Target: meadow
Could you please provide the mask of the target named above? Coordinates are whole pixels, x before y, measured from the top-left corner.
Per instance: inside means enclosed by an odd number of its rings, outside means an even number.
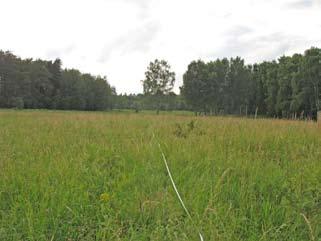
[[[199,240],[198,230],[202,233],[204,240],[227,241],[241,240],[252,241],[287,241],[321,241],[321,126],[313,122],[225,117],[197,117],[182,113],[162,113],[158,116],[153,113],[26,111],[1,110],[0,115],[0,240],[166,240]],[[162,158],[162,151],[166,157],[178,189],[194,221],[190,220],[180,205],[172,186]]]

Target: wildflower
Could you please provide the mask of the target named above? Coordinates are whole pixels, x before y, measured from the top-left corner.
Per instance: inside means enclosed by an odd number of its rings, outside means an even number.
[[[102,193],[100,196],[100,201],[106,202],[109,201],[110,197],[108,193]]]

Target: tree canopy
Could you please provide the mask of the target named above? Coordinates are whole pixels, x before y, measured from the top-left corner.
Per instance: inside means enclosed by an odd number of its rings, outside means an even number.
[[[152,62],[151,61],[145,73],[145,78],[146,79],[142,80],[144,93],[146,95],[165,95],[169,94],[172,90],[174,85],[175,79],[175,73],[171,71],[171,68],[169,64],[164,60],[159,60],[157,59]]]
[[[321,49],[313,47],[300,54],[295,54],[291,56],[282,56],[276,60],[262,62],[249,65],[241,57],[216,59],[208,62],[201,60],[192,61],[183,76],[183,84],[180,88],[181,94],[177,96],[173,91],[175,80],[175,75],[167,61],[156,59],[148,65],[144,80],[142,81],[144,94],[117,95],[115,88],[111,87],[106,77],[96,76],[82,73],[75,69],[62,69],[62,60],[58,59],[51,61],[36,59],[22,59],[9,52],[0,51],[0,108],[34,108],[84,110],[106,110],[114,108],[122,108],[138,110],[143,109],[168,110],[192,110],[197,113],[214,114],[257,115],[284,118],[315,118],[318,111],[321,107]]]
[[[206,63],[200,60],[191,62],[188,67],[183,77],[183,85],[181,88],[181,93],[184,97],[191,108],[196,112],[230,114],[253,114],[257,112],[262,115],[284,118],[299,117],[316,117],[316,111],[320,109],[321,67],[321,49],[312,47],[303,54],[295,54],[292,56],[283,56],[275,61],[266,61],[262,63],[250,65],[246,65],[243,59],[239,57],[228,59],[219,59],[212,61]]]
[[[58,109],[91,110],[102,110],[111,109],[113,104],[113,96],[116,94],[114,89],[109,84],[106,77],[97,76],[93,76],[89,74],[83,74],[74,69],[62,69],[62,63],[60,59],[50,61],[26,59],[22,59],[9,52],[0,51],[0,108],[35,108]]]

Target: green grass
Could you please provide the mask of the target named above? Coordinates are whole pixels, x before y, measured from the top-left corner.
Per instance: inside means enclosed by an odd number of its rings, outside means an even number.
[[[278,120],[256,120],[235,118],[203,117],[170,114],[130,113],[57,112],[41,111],[11,111],[1,110],[0,115],[0,240],[198,240],[197,226],[201,231],[205,240],[230,241],[237,240],[260,241],[286,241],[321,240],[321,127],[315,123]],[[165,168],[157,142],[161,144],[178,188],[194,220],[195,226],[187,217],[176,198]]]

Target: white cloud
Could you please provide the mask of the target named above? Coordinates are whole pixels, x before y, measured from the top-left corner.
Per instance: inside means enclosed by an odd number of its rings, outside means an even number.
[[[140,81],[143,77],[147,64],[155,58],[163,58],[169,61],[177,75],[176,91],[181,83],[182,75],[190,61],[201,58],[207,60],[222,57],[230,57],[238,55],[245,58],[248,63],[275,58],[281,55],[301,52],[312,46],[321,46],[320,24],[321,20],[321,0],[241,0],[226,0],[222,1],[206,0],[60,0],[53,1],[44,0],[0,0],[0,25],[1,33],[0,42],[0,49],[9,50],[23,57],[28,57],[52,59],[56,57],[62,58],[65,67],[72,68],[78,68],[82,71],[94,74],[106,75],[111,83],[117,88],[118,92],[142,92]]]

